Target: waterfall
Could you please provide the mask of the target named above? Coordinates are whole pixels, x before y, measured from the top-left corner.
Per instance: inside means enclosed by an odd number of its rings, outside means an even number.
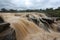
[[[52,23],[50,24],[46,20],[43,20],[42,18],[48,18],[47,16],[44,15],[42,15],[38,13],[38,14],[19,14],[19,15],[14,14],[13,16],[12,14],[10,15],[10,14],[7,14],[6,16],[4,14],[2,14],[2,17],[5,20],[5,22],[9,22],[11,25],[10,25],[12,29],[13,28],[15,30],[15,33],[16,33],[16,38],[17,40],[60,40],[60,33],[56,31],[57,30],[58,25],[57,26],[55,25],[56,23]],[[46,31],[46,29],[49,30],[49,31]],[[29,15],[28,17],[27,15]],[[39,18],[41,18],[39,19]],[[52,27],[50,28],[50,27]],[[9,15],[9,16],[8,15]],[[11,15],[12,15],[12,16]],[[45,17],[44,17],[45,16]],[[44,28],[43,27],[44,27]],[[50,31],[50,32],[49,32]]]

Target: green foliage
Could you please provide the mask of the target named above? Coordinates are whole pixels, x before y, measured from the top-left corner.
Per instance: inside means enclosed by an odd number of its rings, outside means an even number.
[[[4,12],[9,11],[7,9],[3,8],[2,7],[1,11]]]
[[[56,8],[58,9],[48,8],[45,9],[47,10],[43,10],[41,11],[45,13],[49,16],[54,17],[60,17],[60,7]]]
[[[58,9],[49,8],[43,9],[33,9],[21,10],[17,11],[19,10],[10,9],[8,10],[4,8],[2,8],[0,12],[36,12],[45,13],[49,16],[54,17],[60,17],[60,7],[56,8]]]

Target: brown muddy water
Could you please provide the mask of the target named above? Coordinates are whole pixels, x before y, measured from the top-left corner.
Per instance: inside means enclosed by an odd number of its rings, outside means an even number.
[[[49,16],[48,18],[45,14],[41,13],[12,13],[14,14],[10,13],[3,13],[1,14],[0,12],[0,16],[5,20],[3,21],[10,23],[10,27],[14,29],[16,34],[16,40],[60,40],[60,21],[55,21],[54,23],[54,19],[53,21]],[[47,20],[47,21],[46,22],[46,20]]]

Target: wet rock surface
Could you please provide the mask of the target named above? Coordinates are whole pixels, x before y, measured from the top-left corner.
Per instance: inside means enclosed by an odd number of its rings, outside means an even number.
[[[16,40],[16,36],[14,35],[16,35],[14,30],[10,27],[10,23],[8,23],[4,22],[3,18],[1,16],[0,19],[0,40]]]
[[[16,32],[12,29],[10,28],[4,31],[5,32],[0,33],[0,40],[16,40],[15,33]]]

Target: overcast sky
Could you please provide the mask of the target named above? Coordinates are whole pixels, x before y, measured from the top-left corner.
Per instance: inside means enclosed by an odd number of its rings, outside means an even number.
[[[0,0],[0,10],[2,8],[13,9],[11,8],[16,9],[40,9],[51,8],[55,8],[60,7],[60,0]]]

